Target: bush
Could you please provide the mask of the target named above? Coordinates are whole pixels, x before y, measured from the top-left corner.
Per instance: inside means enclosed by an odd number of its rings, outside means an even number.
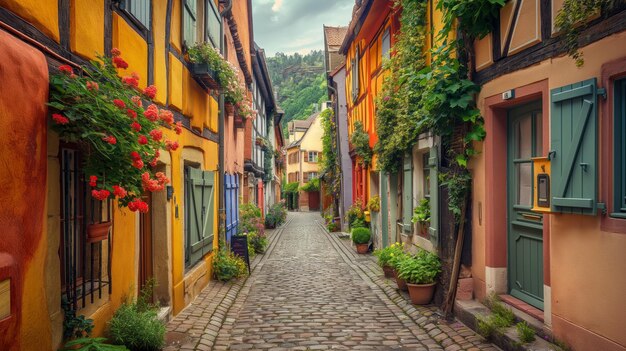
[[[113,317],[108,323],[111,340],[116,344],[120,344],[125,346],[132,351],[145,351],[160,350],[164,345],[165,341],[165,326],[158,318],[158,307],[150,303],[148,299],[152,294],[154,283],[150,282],[142,290],[138,299],[134,301],[125,301],[115,313]]]
[[[251,247],[255,254],[258,253],[264,253],[266,250],[268,243],[268,239],[264,236],[260,236],[255,233],[249,233],[248,236],[248,242],[249,252]]]
[[[264,231],[265,227],[263,222],[260,208],[253,204],[250,203],[246,204],[240,204],[240,215],[239,232],[240,234],[252,232],[256,232],[259,236],[264,236]]]
[[[394,243],[388,247],[380,249],[374,251],[374,255],[378,258],[378,265],[382,267],[387,266],[391,266],[391,260],[403,254],[404,254],[404,243]]]
[[[441,271],[441,263],[438,256],[435,254],[425,250],[420,250],[415,256],[410,259],[405,259],[398,264],[398,276],[403,279],[408,283],[413,284],[429,284],[434,283],[437,276]]]
[[[287,210],[284,202],[282,201],[271,206],[266,215],[265,220],[265,228],[275,228],[285,223],[287,214]]]
[[[215,278],[220,281],[228,281],[232,279],[241,277],[247,274],[247,266],[243,259],[235,255],[222,243],[219,250],[215,254],[213,260],[213,269]]]
[[[535,338],[535,330],[528,325],[524,320],[523,322],[517,323],[516,327],[518,334],[519,337],[523,344],[524,343],[528,343],[532,342]]]
[[[371,235],[370,230],[367,228],[355,228],[353,229],[352,230],[352,239],[355,244],[365,244],[369,242]]]
[[[403,252],[397,255],[392,256],[388,261],[389,265],[397,271],[404,260],[413,259],[413,257],[403,251]]]
[[[86,337],[84,338],[76,339],[68,342],[65,344],[63,350],[86,351],[127,351],[128,349],[121,345],[111,345],[105,343],[106,338],[92,338]]]

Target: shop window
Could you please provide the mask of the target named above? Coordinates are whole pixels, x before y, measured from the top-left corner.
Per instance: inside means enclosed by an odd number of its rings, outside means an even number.
[[[614,126],[613,130],[614,136],[614,199],[612,215],[615,217],[626,218],[626,78],[615,82],[615,93]]]
[[[151,9],[151,0],[123,0],[120,4],[120,8],[132,16],[133,19],[147,29],[151,28],[150,27]]]
[[[111,292],[110,265],[111,206],[110,200],[102,201],[91,198],[89,188],[81,167],[82,163],[81,152],[75,148],[65,146],[60,149],[61,172],[60,177],[61,210],[60,215],[60,244],[59,253],[61,265],[61,282],[63,299],[70,309],[75,310],[82,308],[107,294]]]

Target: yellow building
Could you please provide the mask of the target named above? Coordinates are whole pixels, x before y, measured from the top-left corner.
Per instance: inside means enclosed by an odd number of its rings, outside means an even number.
[[[122,2],[108,0],[80,1],[0,0],[0,74],[3,83],[0,87],[0,160],[14,159],[11,170],[3,168],[0,182],[11,190],[0,196],[0,206],[4,215],[0,219],[5,234],[0,237],[0,350],[55,350],[62,342],[64,313],[61,300],[69,300],[68,308],[95,321],[94,335],[102,335],[107,322],[125,298],[135,296],[147,279],[154,277],[158,284],[153,297],[161,303],[164,318],[179,313],[210,281],[212,252],[218,245],[219,171],[219,124],[218,94],[204,85],[202,77],[191,71],[184,52],[192,43],[205,41],[219,49],[222,23],[218,1],[169,1],[134,0]],[[59,65],[66,64],[77,69],[98,54],[109,54],[112,48],[118,48],[129,65],[126,71],[139,74],[139,90],[153,84],[158,88],[154,101],[161,109],[171,111],[184,128],[179,136],[168,129],[163,130],[165,137],[176,140],[181,147],[168,151],[162,150],[156,169],[165,173],[171,181],[167,189],[145,198],[151,208],[147,214],[139,214],[111,203],[106,217],[113,223],[110,232],[102,241],[88,241],[81,211],[90,200],[90,195],[72,191],[86,187],[79,177],[65,177],[70,173],[79,175],[81,171],[80,149],[59,139],[46,123],[49,119],[46,105],[49,75],[57,73]],[[237,3],[228,20],[240,23],[238,36],[250,41],[249,3]],[[194,212],[199,214],[204,232],[191,219]],[[190,199],[200,191],[202,196],[200,203]],[[249,50],[243,50],[238,56],[250,55]],[[198,210],[199,203],[209,211]]]

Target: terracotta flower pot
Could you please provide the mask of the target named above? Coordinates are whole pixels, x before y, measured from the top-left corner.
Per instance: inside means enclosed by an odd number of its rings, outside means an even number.
[[[407,284],[404,279],[398,277],[397,272],[396,271],[395,278],[398,288],[402,291],[407,291],[408,289]]]
[[[407,283],[409,294],[412,304],[421,305],[427,304],[432,300],[435,289],[436,283],[426,284],[413,284]]]
[[[90,243],[104,240],[108,238],[109,230],[111,228],[112,224],[110,221],[106,222],[91,224],[87,226],[87,239]]]
[[[366,254],[368,251],[368,246],[370,246],[366,243],[364,244],[354,244],[356,245],[357,253],[360,254]]]
[[[395,276],[395,271],[393,267],[386,265],[385,265],[381,268],[383,269],[385,278],[394,278]]]
[[[235,114],[235,106],[233,104],[227,103],[223,106],[225,106],[225,111],[227,115],[232,116]]]

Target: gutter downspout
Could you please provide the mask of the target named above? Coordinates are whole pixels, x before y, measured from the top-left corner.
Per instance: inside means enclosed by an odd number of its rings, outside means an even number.
[[[219,151],[218,158],[219,168],[219,191],[218,206],[219,210],[218,219],[218,236],[220,241],[225,241],[225,231],[226,227],[225,218],[225,142],[225,98],[223,92],[219,96],[219,100],[218,104],[219,108],[219,119],[218,123],[219,137]],[[229,0],[220,15],[222,20],[222,24],[220,27],[220,52],[223,53],[225,48],[224,33],[224,19],[232,11],[232,0]]]

